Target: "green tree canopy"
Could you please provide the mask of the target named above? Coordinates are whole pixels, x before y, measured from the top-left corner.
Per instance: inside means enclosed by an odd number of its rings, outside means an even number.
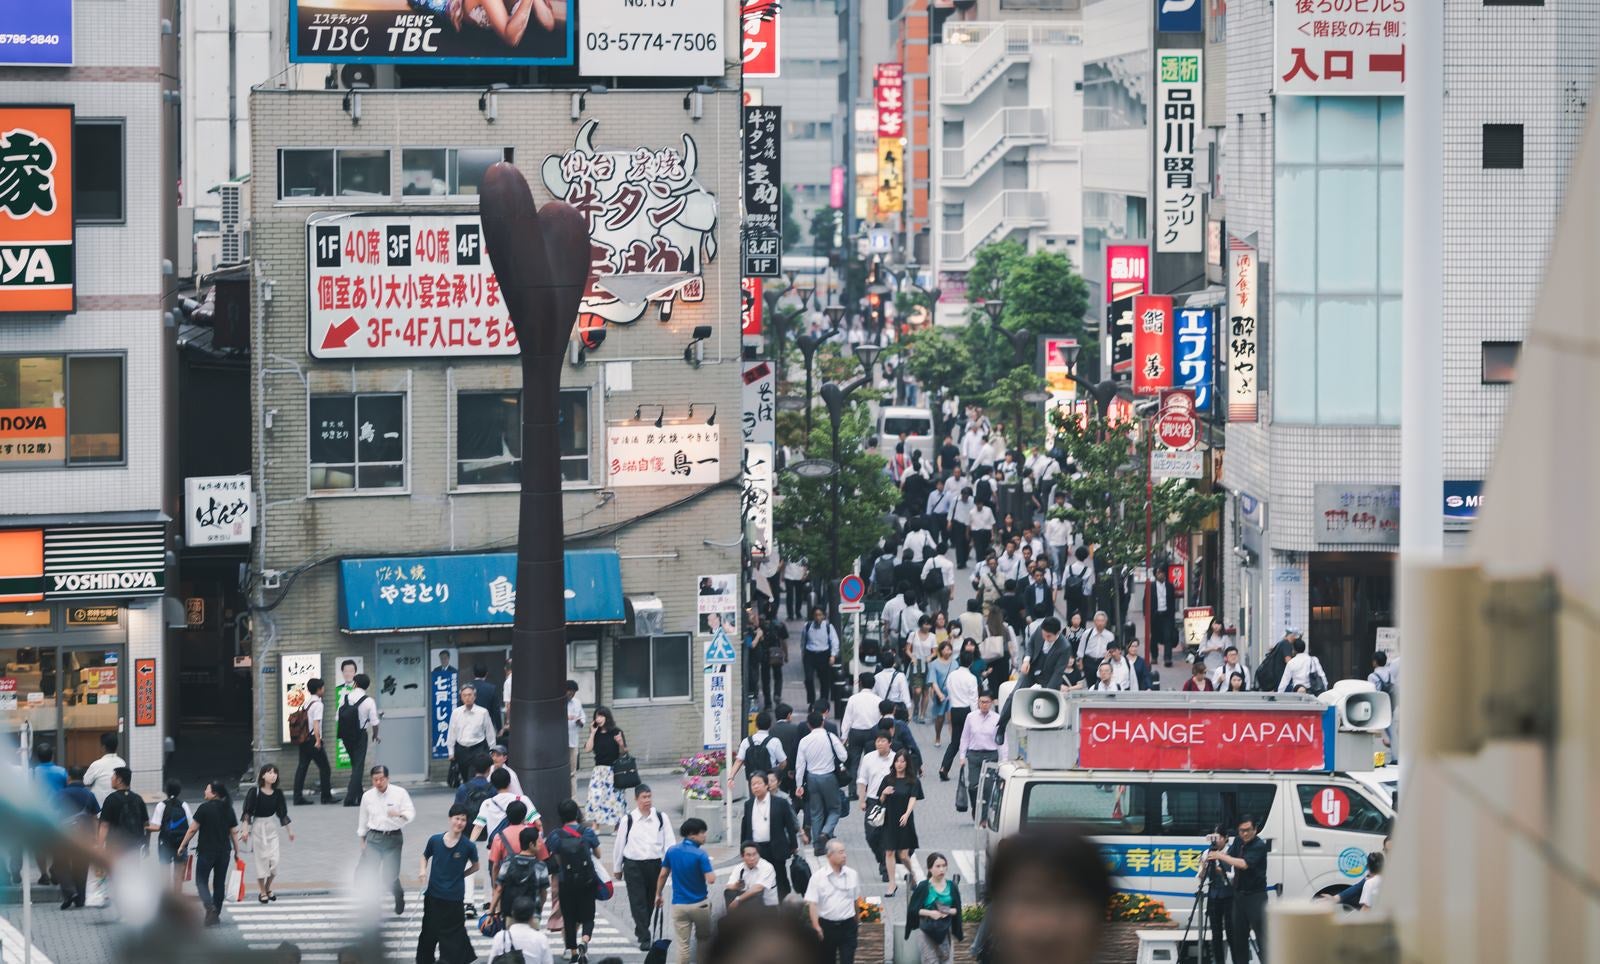
[[[969,323],[961,334],[974,363],[969,385],[962,390],[964,395],[981,393],[998,382],[1016,364],[1013,346],[1002,333],[994,331],[981,302],[999,297],[1004,303],[999,325],[1005,332],[1029,331],[1036,335],[1069,335],[1078,338],[1082,346],[1077,369],[1087,375],[1098,371],[1099,341],[1093,329],[1085,329],[1083,319],[1088,307],[1088,287],[1066,256],[1049,250],[1028,254],[1020,242],[1006,240],[981,247],[974,256],[974,266],[968,273]]]
[[[874,547],[890,530],[885,518],[898,500],[899,492],[884,471],[885,460],[867,449],[865,441],[871,430],[870,410],[858,397],[841,420],[838,448],[841,460],[839,526],[833,529],[831,510],[832,479],[808,480],[786,471],[779,479],[780,496],[773,515],[782,553],[786,558],[803,557],[809,561],[813,572],[836,578],[851,570],[851,561]],[[832,458],[831,424],[824,409],[819,408],[806,449],[808,457]],[[831,541],[836,530],[839,541],[839,572],[830,572]]]

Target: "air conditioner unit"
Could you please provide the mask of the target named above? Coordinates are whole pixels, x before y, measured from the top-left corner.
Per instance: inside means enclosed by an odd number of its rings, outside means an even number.
[[[250,216],[249,211],[248,180],[241,179],[224,183],[218,186],[221,209],[221,244],[220,259],[223,264],[241,263],[249,257],[249,230]]]

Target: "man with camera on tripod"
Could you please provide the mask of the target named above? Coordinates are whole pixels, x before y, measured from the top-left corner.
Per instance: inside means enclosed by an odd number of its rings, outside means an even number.
[[[1233,888],[1226,868],[1220,861],[1203,860],[1197,880],[1195,899],[1184,933],[1186,940],[1198,921],[1201,932],[1199,944],[1201,964],[1226,964],[1229,958],[1226,948],[1231,946],[1233,902]],[[1219,853],[1226,849],[1226,828],[1219,826],[1207,838],[1208,852]]]
[[[1267,962],[1266,919],[1267,893],[1266,873],[1269,850],[1268,845],[1258,837],[1259,827],[1254,816],[1240,816],[1237,826],[1238,834],[1224,851],[1220,835],[1211,836],[1211,847],[1201,859],[1208,868],[1219,863],[1233,868],[1232,928],[1230,936],[1233,964],[1250,964],[1249,940],[1252,930],[1255,935],[1260,959]]]

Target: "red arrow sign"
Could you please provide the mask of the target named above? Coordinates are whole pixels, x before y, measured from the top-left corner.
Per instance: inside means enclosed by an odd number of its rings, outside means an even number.
[[[352,316],[342,322],[329,328],[326,332],[321,346],[322,350],[345,348],[350,337],[359,331],[360,325]]]

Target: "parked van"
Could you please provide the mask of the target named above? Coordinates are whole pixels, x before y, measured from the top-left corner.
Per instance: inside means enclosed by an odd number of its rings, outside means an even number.
[[[906,434],[905,454],[909,460],[913,451],[922,450],[924,460],[932,460],[935,453],[934,422],[930,409],[904,406],[884,406],[879,410],[874,444],[885,458],[891,456],[902,432]]]
[[[1368,852],[1380,851],[1395,815],[1386,798],[1351,770],[1372,768],[1372,747],[1382,726],[1362,730],[1348,718],[1343,698],[1356,696],[1358,720],[1389,722],[1386,694],[1331,690],[1325,700],[1300,694],[1235,694],[1214,697],[1154,692],[1063,694],[1035,689],[1015,693],[1007,740],[1024,759],[986,768],[979,806],[978,874],[982,888],[983,858],[1004,835],[1050,823],[1070,823],[1088,831],[1103,849],[1119,889],[1153,895],[1179,917],[1192,905],[1209,834],[1234,835],[1241,816],[1253,816],[1269,846],[1268,885],[1286,897],[1308,897],[1337,892],[1364,876]]]

